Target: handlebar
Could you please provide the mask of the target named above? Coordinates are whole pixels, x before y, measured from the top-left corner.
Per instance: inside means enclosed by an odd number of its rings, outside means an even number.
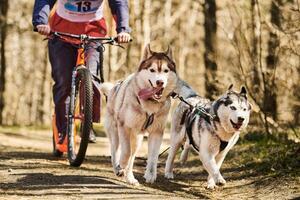
[[[116,37],[98,37],[90,36],[85,34],[81,34],[79,35],[67,33],[57,32],[51,32],[50,34],[55,36],[62,37],[67,37],[75,39],[79,39],[81,42],[88,41],[106,41],[101,43],[106,44],[110,44],[120,46],[120,44],[118,42],[118,38]],[[132,42],[132,40],[131,38],[129,42]]]

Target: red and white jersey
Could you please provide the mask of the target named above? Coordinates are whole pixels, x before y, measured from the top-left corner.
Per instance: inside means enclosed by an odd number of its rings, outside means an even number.
[[[57,9],[56,11],[59,16],[69,21],[74,22],[89,22],[99,20],[103,17],[103,0],[58,0],[57,3]]]

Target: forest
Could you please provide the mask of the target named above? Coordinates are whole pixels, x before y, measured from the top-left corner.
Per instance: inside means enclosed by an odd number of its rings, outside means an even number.
[[[169,43],[173,50],[179,76],[193,86],[201,95],[211,98],[215,98],[219,95],[232,83],[237,87],[244,84],[249,91],[254,108],[255,124],[260,126],[266,124],[270,128],[288,124],[295,126],[300,124],[299,77],[300,63],[299,2],[286,0],[260,1],[255,0],[243,1],[177,1],[168,0],[164,1],[134,0],[129,2],[130,12],[130,25],[132,29],[133,42],[126,46],[126,51],[115,47],[107,47],[105,54],[105,79],[111,81],[121,79],[135,70],[141,56],[142,50],[147,43],[151,42],[151,46],[156,50],[164,50]],[[33,1],[9,1],[1,0],[1,45],[0,102],[0,124],[9,125],[20,125],[49,124],[52,104],[50,67],[48,63],[47,44],[43,37],[33,32],[31,21],[33,5]],[[114,22],[106,5],[107,25],[109,29],[109,35],[115,35]]]
[[[124,49],[109,45],[105,46],[104,59],[104,81],[116,82],[137,71],[145,45],[150,43],[153,51],[165,51],[170,45],[176,65],[177,74],[190,85],[201,96],[214,100],[224,93],[231,83],[236,91],[245,86],[252,108],[249,125],[234,149],[230,151],[222,168],[229,185],[214,192],[207,191],[204,186],[206,182],[206,173],[204,169],[195,168],[195,164],[201,166],[199,159],[194,152],[187,164],[178,175],[178,181],[168,181],[162,177],[166,154],[164,150],[168,148],[168,140],[163,141],[159,160],[157,185],[147,185],[140,190],[127,185],[115,177],[111,168],[108,151],[108,141],[103,132],[102,124],[95,125],[98,143],[90,145],[84,167],[77,170],[68,166],[62,159],[57,160],[52,157],[51,126],[54,109],[52,91],[53,81],[51,77],[51,67],[49,61],[47,38],[33,31],[32,16],[34,0],[0,0],[0,191],[0,197],[11,199],[17,197],[42,197],[46,199],[73,197],[79,199],[87,197],[120,198],[120,194],[125,198],[173,199],[173,197],[199,199],[298,199],[300,195],[300,150],[299,146],[300,138],[300,0],[146,0],[128,0],[132,41],[124,45]],[[108,0],[104,0],[104,14],[109,36],[116,36],[116,26],[108,5]],[[140,171],[146,165],[143,152],[137,159],[137,167]],[[169,139],[170,116],[165,133]],[[103,97],[102,111],[101,116],[105,111],[105,102]],[[172,112],[179,101],[173,100]],[[137,179],[142,180],[142,174],[137,174]]]
[[[129,5],[133,42],[127,45],[125,50],[110,46],[106,47],[104,65],[104,76],[106,81],[113,81],[121,79],[135,71],[139,62],[142,50],[147,43],[151,42],[151,46],[154,50],[161,51],[166,49],[169,44],[173,50],[179,76],[190,84],[200,95],[213,99],[220,95],[232,83],[238,88],[242,85],[246,86],[249,92],[254,109],[252,116],[252,124],[269,132],[275,129],[287,127],[295,129],[300,123],[299,79],[300,61],[300,22],[299,0],[284,0],[262,1],[255,0],[239,1],[189,0],[185,1],[169,0],[162,1],[156,0],[130,0]],[[51,120],[52,102],[52,89],[51,70],[48,59],[47,44],[43,37],[33,31],[31,22],[33,5],[33,1],[23,0],[1,0],[1,36],[0,105],[0,125],[49,125]],[[114,22],[107,6],[105,12],[108,30],[108,35],[116,35]]]

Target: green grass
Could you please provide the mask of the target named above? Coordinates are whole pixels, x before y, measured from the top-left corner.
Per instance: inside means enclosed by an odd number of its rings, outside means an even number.
[[[293,141],[287,139],[287,134],[281,133],[276,134],[272,135],[268,135],[264,133],[256,132],[252,132],[254,133],[249,133],[241,139],[238,143],[237,147],[237,151],[229,152],[229,157],[238,156],[239,162],[243,164],[247,168],[254,168],[256,172],[263,174],[267,174],[275,176],[281,175],[285,175],[300,176],[300,144]]]

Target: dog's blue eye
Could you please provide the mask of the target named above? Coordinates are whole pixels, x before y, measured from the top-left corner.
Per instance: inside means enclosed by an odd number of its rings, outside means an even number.
[[[154,73],[156,71],[154,69],[150,69],[150,72]]]
[[[235,106],[230,106],[231,110],[237,110]]]
[[[170,71],[167,69],[165,69],[164,72],[167,73]]]

